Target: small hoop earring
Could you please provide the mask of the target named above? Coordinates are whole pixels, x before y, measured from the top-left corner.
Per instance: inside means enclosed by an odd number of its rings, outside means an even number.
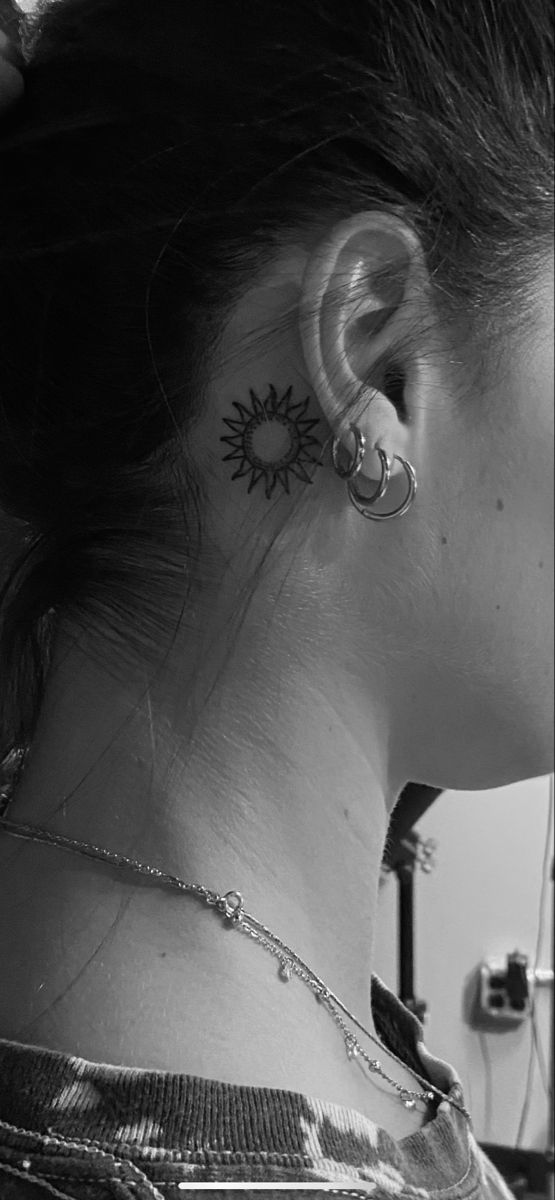
[[[351,478],[358,473],[362,465],[366,446],[366,437],[354,423],[350,423],[349,428],[354,435],[356,444],[354,457],[348,467],[344,468],[339,465],[338,453],[341,447],[341,442],[339,436],[333,437],[332,448],[332,458],[335,471],[342,478],[346,479]]]
[[[342,468],[339,463],[338,454],[341,443],[339,437],[334,437],[332,445],[332,456],[334,468],[339,476],[347,480],[352,480],[358,473],[362,467],[366,446],[366,437],[356,425],[351,422],[350,429],[355,437],[356,447],[354,456],[348,468]],[[364,501],[366,505],[374,503],[383,497],[389,484],[391,468],[391,463],[386,453],[380,448],[376,448],[381,464],[381,478],[377,488],[370,497],[366,497]],[[348,483],[348,489],[351,496],[351,485]]]

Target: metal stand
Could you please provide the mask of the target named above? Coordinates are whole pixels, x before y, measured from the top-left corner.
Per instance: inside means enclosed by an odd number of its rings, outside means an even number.
[[[549,1089],[548,1126],[548,1144],[545,1150],[547,1194],[548,1200],[555,1200],[555,1192],[554,1159],[555,1155],[554,1136],[554,1065],[555,1043],[554,1032],[555,1016],[554,985],[552,981],[551,990],[551,1035],[550,1058]],[[555,859],[552,859],[551,872],[552,896],[552,911],[553,929],[555,932],[555,902],[554,873]],[[555,952],[552,937],[552,968],[555,972]]]
[[[433,869],[433,856],[437,845],[433,839],[423,842],[412,829],[397,846],[394,870],[397,876],[399,886],[398,899],[399,930],[398,987],[399,997],[405,1006],[417,1016],[420,1021],[424,1022],[427,1010],[427,1001],[416,998],[414,992],[414,875],[417,864],[427,874]]]

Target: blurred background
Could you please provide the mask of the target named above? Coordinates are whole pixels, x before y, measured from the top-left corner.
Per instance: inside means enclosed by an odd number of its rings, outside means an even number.
[[[553,1196],[553,775],[489,791],[471,792],[442,791],[409,784],[394,810],[382,872],[375,970],[423,1020],[427,1045],[437,1055],[453,1064],[461,1077],[476,1136],[512,1186],[516,1197]]]

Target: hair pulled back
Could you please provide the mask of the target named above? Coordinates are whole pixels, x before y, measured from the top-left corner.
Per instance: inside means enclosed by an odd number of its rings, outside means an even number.
[[[552,231],[553,17],[549,0],[251,0],[42,0],[35,15],[22,20],[26,97],[0,128],[0,760],[12,745],[29,742],[36,724],[57,619],[62,613],[142,654],[160,633],[165,597],[184,588],[183,562],[172,548],[172,530],[186,531],[189,549],[188,576],[193,580],[201,546],[204,483],[187,450],[189,433],[202,411],[204,370],[226,312],[254,270],[305,227],[377,206],[398,213],[418,232],[427,258],[440,320],[462,322],[483,350],[495,332],[521,328],[532,303],[531,277]]]

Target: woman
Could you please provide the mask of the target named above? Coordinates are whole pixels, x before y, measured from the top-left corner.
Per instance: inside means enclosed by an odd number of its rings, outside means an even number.
[[[6,1196],[176,1196],[196,1182],[316,1182],[340,1195],[508,1197],[507,1187],[478,1149],[457,1073],[425,1049],[422,1027],[373,972],[379,874],[390,815],[408,780],[439,788],[487,789],[552,771],[551,534],[552,420],[552,15],[547,0],[505,4],[386,0],[204,1],[55,0],[24,25],[25,99],[5,116],[1,134],[1,493],[3,537],[1,754],[14,771],[2,817],[0,902],[7,917],[2,932],[0,1179]]]

